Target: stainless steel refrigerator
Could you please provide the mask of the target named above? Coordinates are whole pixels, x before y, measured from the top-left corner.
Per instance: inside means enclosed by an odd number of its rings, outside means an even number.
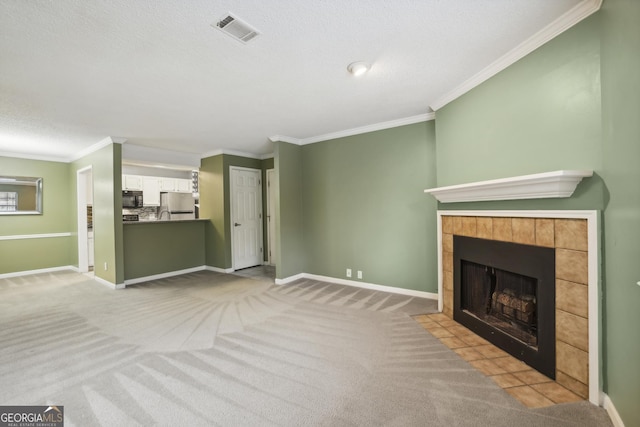
[[[160,196],[160,201],[159,220],[170,220],[191,219],[195,219],[195,202],[191,193],[162,192]]]

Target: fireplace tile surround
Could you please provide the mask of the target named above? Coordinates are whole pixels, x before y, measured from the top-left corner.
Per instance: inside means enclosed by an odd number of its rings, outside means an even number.
[[[591,211],[438,211],[440,272],[439,281],[440,308],[443,314],[453,320],[454,289],[453,282],[453,236],[455,235],[554,248],[556,260],[556,322],[556,381],[577,395],[599,405],[599,347],[597,342],[598,308],[593,295],[597,296],[597,266],[593,265],[597,257],[597,241],[595,243],[597,212]]]

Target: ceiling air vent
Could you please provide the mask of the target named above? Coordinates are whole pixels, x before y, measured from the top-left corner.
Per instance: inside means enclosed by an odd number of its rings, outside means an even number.
[[[253,39],[260,34],[257,29],[254,28],[245,22],[230,13],[229,13],[224,16],[214,25],[225,33],[238,40],[245,43]]]

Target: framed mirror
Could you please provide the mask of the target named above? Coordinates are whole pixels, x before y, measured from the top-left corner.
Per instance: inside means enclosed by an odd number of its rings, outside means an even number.
[[[42,178],[36,177],[8,176],[0,176],[0,215],[38,215],[42,214],[42,195],[43,191],[42,182]]]

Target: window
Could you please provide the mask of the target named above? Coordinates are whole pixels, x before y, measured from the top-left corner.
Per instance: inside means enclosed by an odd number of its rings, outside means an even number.
[[[18,201],[18,196],[17,192],[0,192],[0,211],[10,212],[17,211]]]

